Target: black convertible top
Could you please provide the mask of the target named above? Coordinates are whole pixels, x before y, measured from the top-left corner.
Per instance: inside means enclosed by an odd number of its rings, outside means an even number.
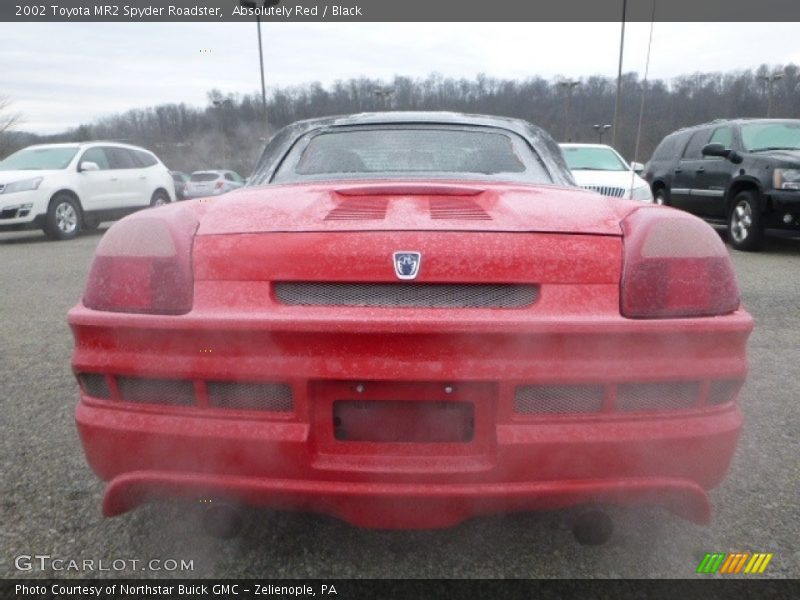
[[[314,130],[371,125],[438,124],[452,126],[479,127],[487,127],[509,131],[522,137],[539,157],[542,163],[556,185],[575,186],[575,182],[564,160],[559,147],[549,134],[542,129],[524,120],[505,117],[440,111],[389,111],[325,117],[297,121],[279,130],[268,142],[249,180],[249,185],[263,185],[269,183],[281,160],[296,141],[307,133]]]

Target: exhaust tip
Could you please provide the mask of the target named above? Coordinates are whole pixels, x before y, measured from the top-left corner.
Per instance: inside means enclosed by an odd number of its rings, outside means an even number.
[[[613,521],[607,513],[601,510],[594,509],[586,511],[579,515],[573,524],[572,530],[575,537],[578,542],[583,545],[601,545],[607,542],[610,538],[613,532]]]
[[[242,515],[238,509],[228,504],[220,503],[222,504],[216,504],[204,510],[202,517],[202,526],[206,533],[212,537],[220,539],[229,539],[237,536],[241,531],[243,524]]]

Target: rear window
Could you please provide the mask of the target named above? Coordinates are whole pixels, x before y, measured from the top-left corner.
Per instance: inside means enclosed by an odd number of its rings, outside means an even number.
[[[153,155],[147,152],[140,150],[133,150],[134,153],[139,163],[143,167],[150,167],[156,165],[158,161]]]
[[[133,153],[127,149],[115,147],[105,147],[105,151],[111,169],[131,169],[138,168],[139,166]]]
[[[692,136],[683,154],[683,158],[689,160],[703,158],[701,152],[702,149],[708,141],[711,133],[710,129],[702,129],[695,132]]]
[[[371,178],[413,176],[439,177],[471,175],[482,177],[549,183],[551,179],[535,155],[520,137],[500,131],[458,128],[402,127],[377,128],[312,132],[303,137],[291,150],[276,174],[275,182],[301,181],[313,179]]]
[[[658,161],[674,159],[678,152],[678,141],[682,136],[675,134],[673,134],[666,137],[659,145],[653,153],[651,160]]]
[[[190,178],[190,181],[195,182],[208,182],[213,181],[219,178],[219,174],[215,173],[193,173]]]

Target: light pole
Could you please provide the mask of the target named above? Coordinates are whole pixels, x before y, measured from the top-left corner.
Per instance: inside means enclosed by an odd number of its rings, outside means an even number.
[[[560,82],[558,84],[566,90],[565,112],[564,139],[567,142],[571,141],[569,137],[569,117],[572,91],[576,86],[580,84],[580,81],[568,79]]]
[[[599,143],[603,144],[602,143],[603,134],[613,126],[610,124],[594,124],[593,129],[598,133],[599,139]]]
[[[226,146],[223,125],[223,117],[222,108],[225,103],[230,101],[226,100],[213,100],[212,103],[217,109],[219,135],[221,144],[223,163],[221,168],[226,168],[227,166]]]
[[[618,129],[619,108],[621,102],[622,80],[623,53],[624,49],[625,26],[626,18],[626,10],[627,0],[623,0],[622,7],[620,46],[618,66],[618,73],[614,109],[612,136],[612,146],[616,146],[616,133]]]
[[[379,100],[380,106],[382,110],[386,110],[387,101],[394,92],[394,88],[375,88],[374,93]]]
[[[240,0],[240,6],[252,9],[256,11],[256,17],[258,41],[260,68],[260,74],[262,97],[262,108],[265,129],[267,125],[267,108],[265,83],[264,66],[260,15],[257,11],[257,2],[253,0]],[[263,0],[263,6],[264,8],[278,4],[280,0]]]
[[[768,87],[768,97],[767,118],[770,118],[772,115],[773,99],[773,87],[774,83],[784,77],[784,73],[781,71],[776,71],[770,75],[764,76],[759,76],[759,79],[766,82]]]

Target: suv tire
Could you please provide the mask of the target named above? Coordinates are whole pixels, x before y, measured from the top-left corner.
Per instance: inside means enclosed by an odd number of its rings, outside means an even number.
[[[151,199],[151,207],[156,207],[165,205],[170,203],[170,198],[165,192],[161,191],[156,191],[153,195]]]
[[[75,238],[81,230],[82,215],[79,202],[71,195],[64,193],[58,193],[51,199],[45,220],[44,233],[50,238],[56,240],[66,240]]]
[[[733,248],[743,251],[754,251],[760,248],[764,233],[757,194],[749,190],[738,192],[733,200],[728,217],[728,230],[730,243]]]

